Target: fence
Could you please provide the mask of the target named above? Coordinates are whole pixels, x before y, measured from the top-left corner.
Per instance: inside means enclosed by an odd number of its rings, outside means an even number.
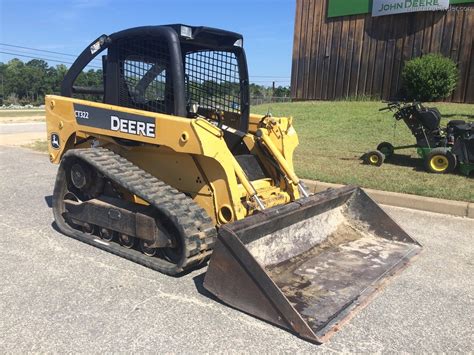
[[[250,100],[250,105],[252,106],[270,103],[287,102],[291,102],[291,97],[251,97]]]

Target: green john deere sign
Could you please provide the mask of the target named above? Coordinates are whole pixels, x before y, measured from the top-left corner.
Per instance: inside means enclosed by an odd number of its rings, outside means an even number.
[[[328,17],[333,17],[351,15],[368,13],[371,12],[372,6],[372,1],[368,0],[328,0]]]
[[[357,0],[328,0],[328,17],[332,17],[362,14],[371,13],[374,7],[374,2],[380,3],[383,2],[388,5],[390,10],[390,4],[395,3],[398,10],[400,10],[400,5],[408,11],[400,11],[395,13],[418,11],[431,11],[426,9],[428,3],[432,3],[427,7],[434,6],[435,0],[415,0],[409,1],[405,4],[406,1],[402,0],[397,1]],[[448,0],[450,5],[473,3],[473,0]],[[446,2],[442,0],[435,1],[439,4]],[[373,16],[381,16],[374,13]],[[391,10],[394,10],[393,6]]]

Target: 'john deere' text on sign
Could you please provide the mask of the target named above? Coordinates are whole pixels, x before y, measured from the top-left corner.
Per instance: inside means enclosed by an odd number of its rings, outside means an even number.
[[[380,16],[387,15],[410,12],[425,11],[432,11],[439,10],[448,9],[449,5],[449,0],[373,0],[372,16]]]

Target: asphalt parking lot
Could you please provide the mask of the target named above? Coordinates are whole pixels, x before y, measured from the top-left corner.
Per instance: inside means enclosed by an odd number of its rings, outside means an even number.
[[[52,213],[48,205],[52,191],[57,167],[49,163],[47,155],[20,148],[0,147],[0,352],[114,352],[118,351],[169,352],[211,352],[236,351],[293,352],[297,351],[326,352],[388,352],[470,352],[474,350],[474,282],[474,220],[398,208],[385,208],[401,226],[424,246],[422,254],[371,303],[321,347],[308,343],[287,332],[217,302],[203,292],[201,286],[205,267],[178,278],[169,277],[59,234],[52,226]]]

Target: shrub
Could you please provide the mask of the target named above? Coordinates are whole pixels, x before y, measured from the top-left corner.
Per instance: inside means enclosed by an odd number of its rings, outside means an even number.
[[[4,101],[4,104],[9,105],[17,105],[19,104],[19,100],[17,95],[15,93],[11,93]]]
[[[451,94],[456,87],[459,74],[456,64],[449,58],[444,57],[439,54],[429,54],[422,57],[415,58],[406,62],[402,72],[402,77],[404,88],[409,99],[421,101],[433,101],[445,98]]]

